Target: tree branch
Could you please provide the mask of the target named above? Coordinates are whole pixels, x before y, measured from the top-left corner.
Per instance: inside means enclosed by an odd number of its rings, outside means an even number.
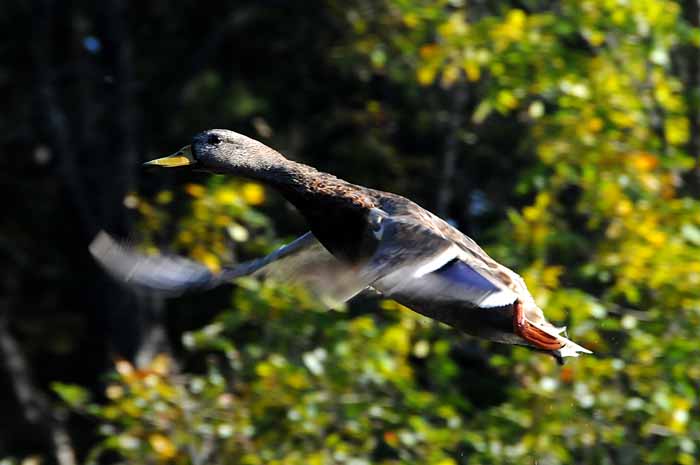
[[[65,427],[65,413],[52,407],[48,398],[35,385],[31,377],[28,363],[15,339],[9,330],[9,299],[5,298],[0,304],[0,353],[10,379],[12,387],[22,409],[25,420],[29,423],[45,431],[51,440],[56,460],[59,465],[76,465],[77,462],[70,438]]]

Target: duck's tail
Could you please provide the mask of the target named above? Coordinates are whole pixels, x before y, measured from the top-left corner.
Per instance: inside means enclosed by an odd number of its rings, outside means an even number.
[[[591,351],[579,345],[562,335],[566,328],[558,328],[552,325],[542,318],[539,322],[533,322],[527,318],[522,302],[519,300],[514,304],[513,321],[513,326],[514,332],[525,340],[535,348],[550,353],[561,362],[564,357],[578,357],[579,353],[592,353]]]

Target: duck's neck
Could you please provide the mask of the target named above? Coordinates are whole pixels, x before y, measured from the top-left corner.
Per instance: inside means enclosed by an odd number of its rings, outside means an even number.
[[[374,207],[374,200],[369,194],[368,190],[342,180],[330,174],[319,171],[309,166],[286,159],[282,162],[278,162],[271,166],[245,174],[250,177],[258,180],[276,189],[281,193],[291,202],[301,209],[304,204],[314,204],[333,205],[337,207],[352,209],[366,209]]]
[[[369,190],[349,183],[329,174],[321,172],[308,166],[285,159],[283,163],[278,163],[273,167],[250,174],[250,176],[278,190],[289,202],[293,204],[308,221],[312,231],[323,245],[337,257],[354,262],[361,260],[365,254],[367,229],[367,214],[369,209],[375,207],[375,200]]]

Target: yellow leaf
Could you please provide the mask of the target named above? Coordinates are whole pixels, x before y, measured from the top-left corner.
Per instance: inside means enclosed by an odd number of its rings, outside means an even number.
[[[616,211],[619,216],[626,216],[630,214],[633,210],[633,206],[632,202],[625,198],[616,203]]]
[[[264,378],[267,377],[271,376],[274,372],[274,368],[273,367],[270,363],[266,362],[261,362],[259,363],[258,363],[255,370],[256,370],[257,375]]]
[[[586,35],[588,40],[593,46],[597,47],[603,44],[605,40],[606,36],[603,32],[599,31],[589,31]]]
[[[420,84],[426,86],[431,84],[434,80],[437,69],[433,66],[420,66],[417,71],[417,79]]]
[[[388,444],[393,447],[396,447],[399,443],[399,438],[397,434],[395,432],[391,431],[385,431],[383,435],[384,441]]]
[[[524,27],[527,17],[524,11],[519,9],[513,9],[508,12],[506,19],[506,23],[510,27],[516,29],[521,29]]]
[[[183,244],[189,244],[193,242],[194,240],[194,236],[191,231],[183,231],[178,234],[178,241],[182,243]]]
[[[496,42],[496,50],[502,50],[511,43],[520,41],[524,35],[527,16],[524,11],[517,9],[513,9],[508,12],[503,23],[493,29],[493,38]]]
[[[242,194],[244,199],[248,204],[253,205],[259,205],[265,201],[265,195],[264,188],[259,184],[250,182],[246,183],[242,186]]]
[[[412,13],[408,13],[403,17],[403,21],[406,26],[410,28],[414,28],[418,25],[420,21],[418,16]]]
[[[306,377],[300,373],[293,373],[286,378],[287,384],[291,387],[295,389],[302,389],[308,387],[308,382]]]
[[[677,408],[672,412],[669,424],[669,428],[674,432],[680,434],[685,432],[687,423],[689,418],[688,410],[684,408]]]
[[[134,373],[134,367],[127,360],[121,359],[116,362],[115,366],[117,371],[121,376],[126,378],[132,376]]]
[[[442,75],[442,86],[449,87],[457,81],[460,75],[460,69],[455,66],[450,65],[445,68]]]
[[[587,123],[587,127],[590,132],[599,132],[603,127],[603,120],[597,117],[592,117],[594,118],[589,119]]]
[[[454,459],[450,458],[444,458],[433,464],[436,465],[457,465],[457,464]]]
[[[392,300],[382,300],[379,305],[383,310],[396,311],[400,310],[402,306],[399,303]]]
[[[451,15],[449,19],[438,27],[438,33],[445,38],[449,38],[453,36],[460,35],[464,35],[467,30],[467,24],[465,20],[464,15],[460,12],[456,12]]]
[[[177,394],[177,390],[171,385],[164,382],[159,382],[155,387],[155,391],[162,397],[166,399],[171,400],[175,398]]]
[[[631,127],[635,125],[635,117],[627,113],[620,111],[614,111],[610,113],[610,120],[615,124],[624,128]]]
[[[192,208],[193,216],[198,220],[204,222],[208,221],[210,215],[209,208],[205,204],[205,202],[201,201],[197,201],[193,203]]]
[[[156,197],[156,202],[160,204],[167,204],[171,202],[173,198],[173,195],[171,191],[167,190],[162,190],[164,191],[159,192]]]
[[[480,77],[480,68],[478,64],[472,61],[464,63],[464,70],[469,81],[477,81]]]
[[[120,404],[121,409],[123,413],[131,417],[137,418],[141,416],[143,412],[141,407],[134,402],[136,401],[130,400],[126,400]]]
[[[399,326],[392,326],[386,330],[383,337],[383,341],[387,346],[400,353],[407,353],[410,348],[410,341],[408,332],[403,328]]]
[[[688,140],[689,134],[689,124],[687,119],[683,117],[673,117],[667,119],[665,125],[666,135],[669,143],[676,145],[684,144]]]
[[[231,218],[229,216],[225,215],[221,214],[223,215],[217,215],[214,220],[214,224],[218,226],[224,227],[228,226],[231,222]]]
[[[213,273],[217,273],[221,271],[221,266],[220,261],[216,255],[209,253],[207,253],[202,256],[202,261],[205,266],[210,269]]]
[[[616,8],[611,17],[612,21],[617,25],[623,25],[627,19],[627,15],[625,10],[621,8]]]
[[[160,458],[165,459],[170,459],[176,456],[177,450],[174,444],[170,440],[170,439],[163,435],[158,433],[150,435],[148,439],[150,445]]]
[[[171,365],[171,359],[165,354],[158,354],[151,362],[149,368],[154,372],[159,375],[164,376],[169,374]]]
[[[202,197],[206,192],[206,190],[203,186],[196,184],[192,183],[188,183],[185,187],[185,192],[189,195],[196,198]]]
[[[659,162],[658,158],[654,155],[650,153],[646,152],[637,152],[630,155],[631,160],[634,167],[638,170],[644,172],[648,172],[654,170],[658,166]]]
[[[559,277],[564,271],[561,266],[549,266],[543,269],[542,276],[542,281],[543,285],[549,288],[554,288],[558,286],[559,282]]]
[[[379,114],[381,111],[381,104],[379,101],[375,100],[369,100],[366,105],[367,111],[370,113],[375,114]]]
[[[435,44],[428,44],[423,46],[419,49],[419,53],[421,57],[422,58],[427,60],[432,58],[436,56],[439,50],[439,47]]]
[[[528,221],[533,222],[537,221],[540,215],[540,213],[536,208],[532,206],[528,206],[523,209],[523,217]]]
[[[221,270],[221,266],[219,258],[215,255],[205,250],[201,246],[197,246],[192,250],[191,254],[194,259],[202,263],[209,268],[212,272],[216,273]]]
[[[122,386],[113,384],[114,385],[109,385],[106,389],[105,393],[108,399],[114,400],[118,399],[122,397],[124,393],[124,390]]]
[[[506,90],[500,90],[497,96],[497,100],[500,105],[510,110],[516,108],[518,104],[517,98],[510,92]]]
[[[229,205],[235,203],[238,197],[237,193],[232,189],[228,188],[224,188],[217,191],[215,195],[215,199],[217,203],[224,205]]]
[[[666,242],[667,238],[666,234],[662,231],[658,230],[654,230],[647,233],[646,238],[650,243],[658,247],[662,246]]]

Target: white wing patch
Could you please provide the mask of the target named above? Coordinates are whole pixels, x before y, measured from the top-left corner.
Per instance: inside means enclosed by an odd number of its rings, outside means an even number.
[[[458,257],[459,252],[456,246],[452,245],[426,262],[417,267],[412,274],[412,278],[419,278],[425,275],[441,268],[446,264]]]
[[[501,291],[491,294],[484,298],[479,304],[480,307],[489,308],[503,307],[515,303],[516,297],[512,292],[505,290],[501,290]]]

